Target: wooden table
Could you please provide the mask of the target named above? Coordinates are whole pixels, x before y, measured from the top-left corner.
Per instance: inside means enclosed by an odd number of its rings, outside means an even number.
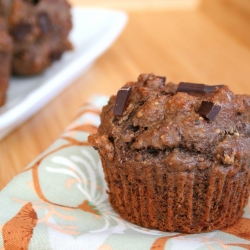
[[[123,33],[113,45],[95,63],[92,68],[82,75],[75,81],[69,87],[29,120],[19,127],[0,142],[0,189],[4,187],[7,183],[31,161],[47,148],[52,142],[56,140],[73,118],[80,106],[94,94],[104,94],[108,95],[115,94],[120,86],[131,80],[136,80],[140,73],[153,73],[163,76],[167,76],[169,80],[176,82],[182,81],[199,82],[210,84],[227,84],[234,92],[250,94],[250,41],[249,32],[244,32],[249,26],[249,15],[242,15],[248,9],[244,7],[234,8],[228,4],[224,5],[228,1],[232,5],[235,0],[221,1],[220,6],[214,12],[214,6],[219,4],[218,0],[205,1],[202,5],[194,9],[182,10],[164,9],[156,11],[129,11],[129,21]],[[238,26],[232,26],[232,12],[234,21]]]

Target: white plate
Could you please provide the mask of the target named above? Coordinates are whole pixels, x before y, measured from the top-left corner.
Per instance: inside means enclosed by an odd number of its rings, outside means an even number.
[[[31,116],[41,108],[91,66],[95,59],[103,53],[114,41],[122,31],[127,21],[127,16],[125,12],[100,9],[74,8],[72,9],[73,29],[70,34],[70,39],[74,46],[74,51],[64,53],[60,61],[56,62],[42,74],[32,77],[11,77],[7,101],[5,105],[0,108],[0,140],[11,131]]]

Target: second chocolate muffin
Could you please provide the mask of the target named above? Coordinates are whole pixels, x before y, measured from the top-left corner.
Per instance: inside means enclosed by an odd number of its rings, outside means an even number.
[[[175,231],[189,233],[205,232],[225,227],[233,224],[241,217],[249,196],[250,178],[250,96],[236,95],[226,86],[213,86],[190,84],[185,83],[177,85],[171,83],[165,84],[166,77],[158,77],[152,74],[144,74],[139,76],[138,81],[127,83],[122,91],[116,96],[111,97],[108,104],[103,108],[101,116],[101,123],[97,134],[89,135],[89,141],[99,152],[102,162],[106,180],[109,188],[109,197],[111,205],[124,219],[144,227],[167,231]],[[127,102],[123,101],[124,107],[120,108],[121,102],[118,97],[129,93]]]
[[[12,52],[13,46],[12,39],[8,34],[5,20],[0,15],[0,108],[3,104],[4,105],[7,94],[7,92],[9,85],[9,80],[11,69],[10,64],[11,66]]]
[[[72,27],[72,23],[69,3],[65,0],[4,0],[0,0],[0,13],[6,20],[8,24],[8,30],[14,42],[12,65],[12,73],[19,75],[34,75],[42,72],[51,65],[54,61],[59,60],[64,52],[72,49],[72,45],[68,39],[69,33]]]

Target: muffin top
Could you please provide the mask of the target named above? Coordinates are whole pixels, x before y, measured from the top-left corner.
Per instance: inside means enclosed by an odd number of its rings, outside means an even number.
[[[136,82],[130,82],[126,84],[124,90],[132,89],[122,113],[118,115],[113,112],[119,102],[118,97],[112,95],[107,105],[103,107],[98,133],[89,136],[89,141],[94,147],[99,149],[100,156],[109,161],[115,161],[115,164],[121,164],[127,161],[137,162],[141,165],[150,164],[167,167],[171,171],[190,171],[196,168],[203,169],[214,167],[225,167],[233,173],[249,166],[250,160],[250,96],[244,95],[235,95],[226,85],[212,86],[185,83],[183,84],[165,83],[166,78],[148,74],[141,74]]]

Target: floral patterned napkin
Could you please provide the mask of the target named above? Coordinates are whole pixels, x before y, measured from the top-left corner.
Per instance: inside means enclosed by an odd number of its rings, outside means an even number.
[[[87,137],[89,133],[95,132],[99,123],[99,116],[101,108],[107,101],[107,97],[101,96],[95,96],[90,103],[85,104],[80,110],[76,118],[56,142],[52,146],[36,159],[22,172],[15,177],[0,193],[0,250],[24,250],[28,249],[39,250],[131,250],[144,250],[183,249],[187,250],[204,249],[250,249],[250,201],[245,209],[245,213],[235,226],[207,233],[193,234],[166,233],[154,230],[149,230],[132,224],[120,218],[118,214],[114,212],[109,203],[106,192],[107,188],[104,178],[98,153],[87,144]]]

